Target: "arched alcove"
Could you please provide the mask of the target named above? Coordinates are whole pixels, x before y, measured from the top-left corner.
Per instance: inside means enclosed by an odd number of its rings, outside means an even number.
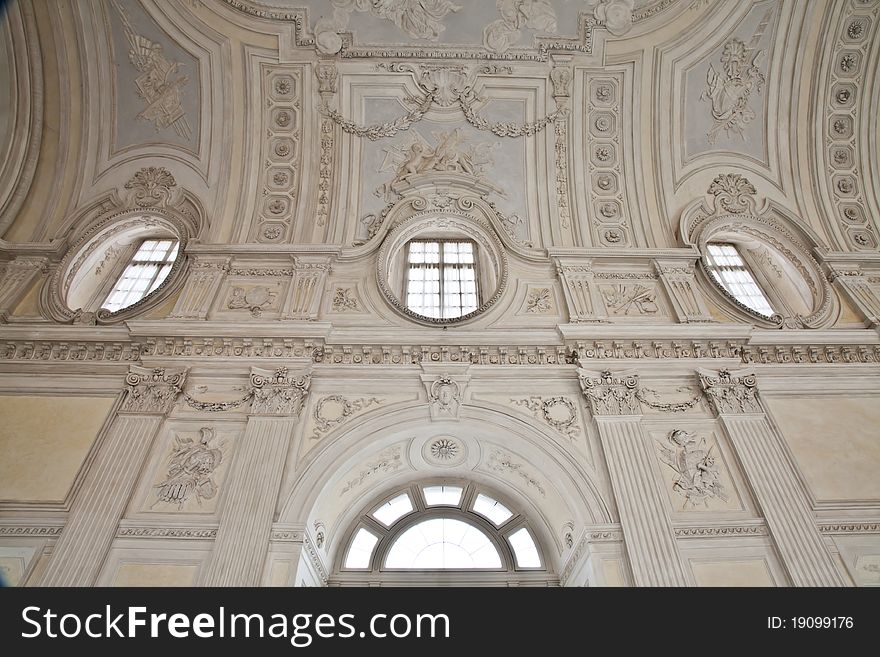
[[[318,554],[325,565],[337,563],[354,523],[366,507],[389,490],[424,481],[464,480],[492,491],[517,509],[528,521],[537,543],[543,546],[548,573],[559,573],[570,548],[563,539],[562,527],[613,523],[612,512],[595,482],[596,476],[557,443],[537,423],[492,409],[463,405],[458,421],[428,421],[427,406],[408,402],[366,413],[357,421],[327,435],[304,459],[280,503],[278,522],[289,525],[322,526],[324,537]],[[455,449],[455,459],[445,459],[440,450]]]

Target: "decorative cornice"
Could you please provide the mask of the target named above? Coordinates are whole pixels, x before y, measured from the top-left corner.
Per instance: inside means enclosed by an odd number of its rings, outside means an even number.
[[[828,342],[781,344],[775,341],[771,344],[749,343],[748,339],[718,339],[572,340],[562,344],[524,346],[518,343],[471,345],[376,344],[352,343],[324,345],[321,340],[275,337],[230,335],[209,337],[172,335],[130,339],[118,335],[104,340],[96,338],[105,328],[89,333],[80,328],[67,339],[53,338],[21,339],[20,325],[15,325],[16,337],[0,339],[0,361],[92,363],[136,363],[147,357],[180,360],[187,363],[195,358],[207,360],[265,360],[309,358],[317,366],[350,365],[413,365],[423,362],[492,365],[564,365],[601,361],[635,362],[657,360],[683,361],[734,360],[744,364],[855,364],[880,362],[880,343]],[[7,331],[11,325],[5,325],[0,335]]]
[[[16,525],[0,524],[0,537],[11,537],[20,536],[33,537],[37,536],[48,537],[56,537],[60,535],[63,529],[63,525]]]
[[[868,521],[866,522],[855,521],[851,522],[818,523],[820,533],[829,535],[838,534],[880,534],[880,521]]]
[[[620,543],[624,539],[622,530],[619,525],[600,525],[586,528],[586,530],[571,553],[560,574],[560,580],[563,585],[571,575],[574,569],[581,560],[586,549],[589,544],[598,543]]]
[[[302,529],[288,528],[273,528],[271,534],[271,542],[294,543],[302,543],[304,539],[304,532]]]
[[[734,525],[719,526],[717,525],[706,525],[683,527],[678,527],[674,529],[675,537],[682,538],[719,537],[742,536],[765,536],[769,535],[768,528],[762,523],[760,524]]]
[[[116,538],[140,538],[163,539],[181,539],[214,540],[217,534],[217,527],[188,527],[166,526],[125,526],[119,528],[116,533]]]

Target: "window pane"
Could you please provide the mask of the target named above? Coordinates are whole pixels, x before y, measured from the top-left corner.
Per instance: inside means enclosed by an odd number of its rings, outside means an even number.
[[[483,494],[479,494],[476,499],[473,506],[474,511],[490,520],[494,525],[499,526],[513,516],[512,512],[499,502]]]
[[[369,568],[373,550],[379,538],[364,528],[360,528],[356,534],[352,542],[345,560],[345,568]]]
[[[389,568],[416,569],[455,569],[500,568],[502,564],[499,554],[487,536],[480,530],[462,521],[449,518],[434,518],[420,523],[403,532],[394,543],[389,551],[385,566]]]
[[[530,534],[526,528],[522,527],[507,538],[513,549],[517,567],[525,568],[539,568],[541,565],[540,558],[534,542]]]
[[[438,506],[442,505],[457,506],[460,502],[463,489],[457,486],[438,485],[434,486],[423,487],[423,492],[427,506]]]
[[[103,307],[113,312],[123,309],[141,300],[160,286],[170,272],[180,244],[175,240],[145,240],[140,246],[129,264],[125,269],[104,302]]]
[[[475,246],[471,241],[449,240],[415,241],[409,243],[409,266],[407,274],[406,301],[408,309],[425,316],[440,318],[456,318],[474,311],[478,306],[478,293],[474,266]]]
[[[707,268],[715,280],[730,294],[738,301],[753,310],[767,317],[771,316],[774,312],[771,305],[742,259],[735,245],[711,243],[707,245]]]
[[[372,514],[374,518],[386,526],[390,527],[395,521],[413,510],[413,506],[407,493],[402,493],[381,506]]]

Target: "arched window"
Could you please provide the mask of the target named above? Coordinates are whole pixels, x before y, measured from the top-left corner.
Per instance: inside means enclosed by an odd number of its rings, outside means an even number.
[[[99,219],[74,237],[72,246],[44,288],[43,303],[48,314],[57,321],[71,321],[85,323],[114,323],[134,317],[156,307],[183,284],[185,269],[185,248],[193,228],[170,211],[154,208],[147,211],[124,211]]]
[[[834,324],[840,307],[825,274],[812,253],[822,243],[804,222],[773,202],[767,200],[758,208],[754,186],[739,174],[721,174],[714,179],[708,190],[712,197],[709,201],[697,201],[682,212],[679,229],[685,244],[696,247],[700,254],[700,280],[704,281],[717,309],[729,318],[763,328],[823,328]]]
[[[337,570],[339,583],[374,580],[396,582],[412,581],[429,583],[438,579],[448,582],[467,573],[470,582],[478,581],[481,576],[504,582],[520,576],[543,573],[546,579],[546,565],[526,518],[498,499],[497,495],[474,484],[462,482],[432,482],[412,485],[397,490],[374,505],[358,520],[341,552]]]

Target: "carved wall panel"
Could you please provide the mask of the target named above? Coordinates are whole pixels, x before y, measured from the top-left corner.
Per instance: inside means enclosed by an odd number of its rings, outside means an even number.
[[[625,171],[632,170],[632,151],[627,136],[627,114],[624,110],[627,93],[624,73],[607,70],[577,70],[581,77],[580,86],[581,98],[573,141],[584,157],[574,159],[574,179],[580,181],[575,190],[579,210],[581,238],[583,243],[610,248],[632,246],[641,241],[641,228],[633,225],[633,213],[636,208],[630,205]]]
[[[163,31],[138,3],[107,0],[105,7],[112,48],[111,61],[115,63],[114,90],[114,123],[109,147],[111,156],[133,146],[149,145],[159,141],[177,146],[198,156],[201,139],[201,74],[199,60],[183,48],[177,40]]]
[[[701,60],[683,71],[683,111],[679,114],[683,149],[681,165],[685,166],[702,155],[714,152],[729,152],[745,156],[768,167],[769,110],[773,81],[768,79],[774,52],[776,31],[779,19],[779,3],[774,0],[753,5],[723,38],[723,42],[704,55]]]
[[[249,240],[270,243],[283,243],[291,238],[301,194],[300,186],[303,157],[303,90],[305,70],[302,66],[274,66],[264,63],[259,66],[261,103],[260,120],[262,125],[260,145],[259,194],[257,198],[254,217],[250,230]]]
[[[870,219],[880,206],[876,190],[872,189],[872,172],[863,164],[870,155],[865,152],[867,134],[861,126],[863,112],[869,107],[867,95],[872,87],[868,82],[876,68],[877,53],[871,49],[871,44],[876,38],[878,27],[878,14],[866,3],[839,5],[837,13],[828,15],[831,21],[828,29],[829,39],[834,39],[834,46],[826,60],[825,87],[820,93],[823,117],[821,132],[817,137],[817,155],[825,164],[823,178],[830,197],[831,205],[829,209],[837,224],[835,232],[842,234],[847,250],[875,251],[880,243],[878,221]]]
[[[212,418],[201,421],[201,427],[194,423],[183,424],[172,422],[163,427],[154,456],[136,493],[128,517],[145,520],[151,517],[165,517],[185,515],[214,516],[223,497],[225,477],[233,457],[235,444],[240,431],[238,425],[227,423],[215,423]]]
[[[726,451],[721,448],[717,435],[702,430],[682,428],[675,428],[663,431],[654,430],[649,433],[656,448],[662,482],[669,496],[670,509],[674,512],[690,514],[724,511],[743,511],[744,507],[738,491],[738,483],[733,478]]]

